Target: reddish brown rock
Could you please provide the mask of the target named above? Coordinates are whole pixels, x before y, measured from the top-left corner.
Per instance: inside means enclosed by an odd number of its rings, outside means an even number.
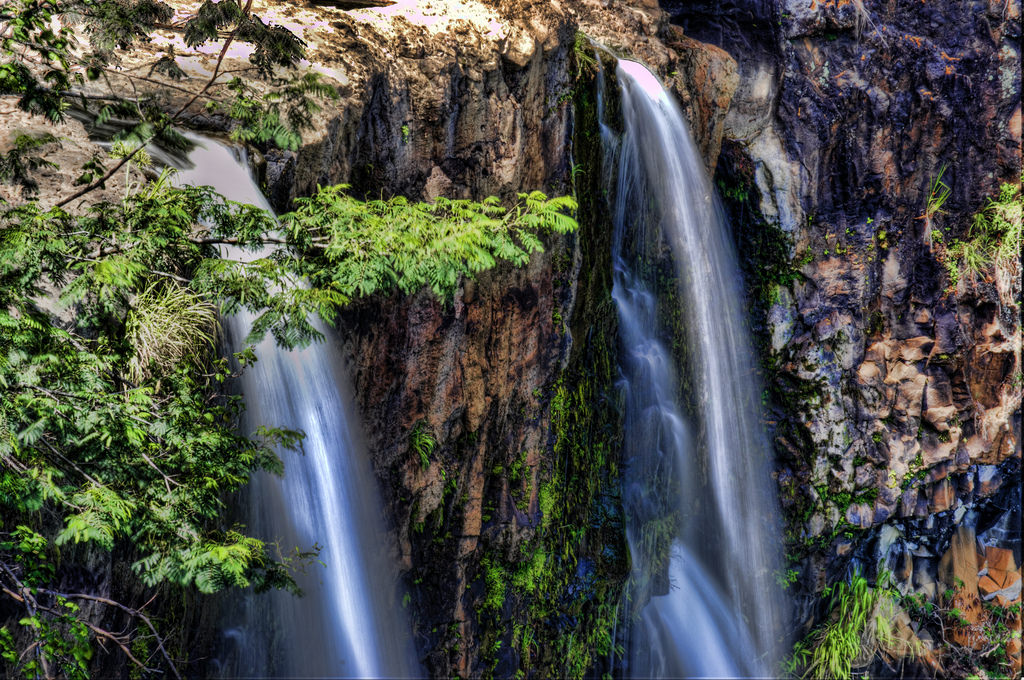
[[[986,562],[990,570],[997,570],[1005,572],[1014,570],[1016,567],[1013,556],[1013,551],[1008,549],[991,546],[987,546],[985,550]]]
[[[670,71],[673,90],[679,95],[702,156],[708,160],[708,172],[713,174],[718,158],[726,114],[738,83],[735,59],[722,49],[687,37],[680,28],[672,25],[666,43],[679,56],[676,68]]]
[[[932,513],[942,512],[950,508],[955,501],[955,494],[953,486],[947,478],[940,482],[931,488],[931,493],[929,509]]]
[[[961,589],[967,593],[977,593],[978,587],[978,573],[975,548],[975,533],[973,529],[961,526],[954,533],[949,547],[941,559],[939,565],[939,579],[947,588]]]
[[[979,590],[983,596],[991,595],[1002,588],[1002,581],[1005,580],[1005,572],[996,572],[990,571],[988,574],[980,578],[979,583]],[[994,576],[999,575],[999,582],[997,583]]]
[[[1021,653],[1022,649],[1020,636],[1010,639],[1006,644],[1005,649],[1011,665],[1011,674],[1020,675],[1022,665],[1021,660]],[[1019,633],[1020,627],[1019,625],[1015,628]]]

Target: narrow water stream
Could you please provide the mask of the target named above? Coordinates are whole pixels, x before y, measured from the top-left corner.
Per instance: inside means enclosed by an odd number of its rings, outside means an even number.
[[[421,674],[414,652],[409,625],[395,595],[395,571],[384,551],[386,540],[380,500],[355,417],[342,364],[343,357],[327,331],[327,341],[289,352],[277,347],[270,336],[256,347],[257,363],[244,372],[239,384],[247,406],[243,427],[249,435],[261,424],[304,431],[303,453],[283,452],[284,477],[258,473],[249,486],[243,515],[250,532],[257,537],[278,542],[283,552],[319,545],[322,564],[312,563],[297,579],[306,596],[299,598],[283,591],[239,597],[227,611],[226,648],[221,660],[221,673],[228,677],[413,677]],[[192,166],[177,174],[179,183],[212,186],[228,199],[272,210],[251,177],[245,158],[229,147],[203,138],[188,158]],[[228,348],[242,349],[254,317],[244,313],[223,320]],[[225,257],[256,257],[249,253],[225,252]]]
[[[758,421],[758,382],[753,372],[751,346],[741,312],[738,267],[727,224],[678,106],[656,77],[640,64],[620,59],[616,74],[621,90],[623,134],[619,140],[605,124],[601,135],[615,175],[609,178],[614,199],[613,294],[620,320],[622,384],[625,396],[625,500],[633,568],[629,597],[634,606],[647,602],[630,629],[627,673],[631,678],[775,676],[784,624],[784,601],[773,574],[780,564],[778,511],[769,466],[769,448]],[[668,257],[674,263],[667,275],[678,283],[677,301],[667,301],[680,316],[686,362],[680,367],[669,347],[673,330],[665,327],[665,271],[659,267]],[[667,565],[661,560],[669,544]]]

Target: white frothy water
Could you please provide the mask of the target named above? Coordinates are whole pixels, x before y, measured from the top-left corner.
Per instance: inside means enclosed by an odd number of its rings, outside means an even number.
[[[282,479],[262,472],[254,476],[246,495],[245,521],[253,535],[279,544],[284,553],[319,544],[322,564],[312,563],[296,578],[305,595],[300,598],[285,592],[245,595],[230,614],[221,669],[226,675],[256,677],[413,677],[421,674],[414,652],[409,624],[397,603],[395,570],[388,560],[380,500],[357,425],[347,387],[342,354],[325,331],[326,341],[298,350],[283,350],[269,336],[256,346],[257,362],[244,371],[239,384],[247,406],[242,431],[251,435],[260,424],[304,431],[303,453],[282,452],[285,473]],[[188,159],[193,166],[177,174],[179,184],[210,185],[227,198],[273,211],[251,177],[244,159],[227,147],[202,138]],[[245,312],[223,319],[229,348],[242,349],[255,317]],[[223,256],[246,260],[262,256],[232,249]]]
[[[619,313],[625,410],[626,507],[633,564],[631,600],[648,603],[630,632],[628,672],[631,677],[742,677],[775,675],[785,629],[785,604],[773,574],[780,564],[780,527],[769,463],[769,449],[758,419],[758,382],[752,370],[752,350],[740,309],[739,273],[732,243],[712,187],[677,104],[654,75],[640,64],[620,59],[618,66],[624,133],[620,143],[605,125],[601,131],[607,150],[619,162],[615,183],[614,298]],[[665,247],[674,263],[687,363],[680,368],[664,344],[672,331],[661,328],[655,283]],[[668,566],[653,564],[652,525],[667,513],[679,518]],[[690,408],[681,401],[685,390]]]

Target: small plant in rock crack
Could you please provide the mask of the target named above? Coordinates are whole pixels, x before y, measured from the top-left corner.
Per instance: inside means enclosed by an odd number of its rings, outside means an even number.
[[[777,584],[783,589],[787,589],[792,585],[797,582],[800,572],[791,568],[784,571],[782,570],[777,570],[773,573]]]
[[[594,49],[588,36],[581,32],[577,32],[575,37],[573,50],[576,63],[576,76],[578,80],[582,76],[584,71],[590,71],[594,69],[598,66],[598,60],[594,53]]]
[[[985,207],[974,215],[966,239],[952,240],[939,254],[939,258],[947,270],[951,287],[955,288],[962,278],[972,283],[989,274],[993,266],[1005,274],[1012,276],[1019,270],[1022,224],[1022,213],[1024,209],[1024,200],[1021,193],[1021,183],[1003,183],[998,197],[989,199]]]
[[[951,188],[941,180],[946,170],[946,166],[944,164],[940,169],[937,176],[932,180],[924,213],[920,218],[925,220],[924,230],[925,240],[930,250],[933,246],[933,220],[938,215],[943,214],[943,208],[951,193]]]
[[[423,421],[419,421],[410,434],[410,448],[419,456],[422,467],[425,469],[430,466],[430,456],[433,452],[436,446],[436,441],[434,437],[425,425]]]

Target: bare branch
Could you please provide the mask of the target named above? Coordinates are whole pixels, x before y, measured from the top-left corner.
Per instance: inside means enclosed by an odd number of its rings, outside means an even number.
[[[100,187],[138,154],[146,145],[139,144],[132,152],[125,156],[110,170],[102,177],[78,191],[57,203],[56,207],[62,207]]]

